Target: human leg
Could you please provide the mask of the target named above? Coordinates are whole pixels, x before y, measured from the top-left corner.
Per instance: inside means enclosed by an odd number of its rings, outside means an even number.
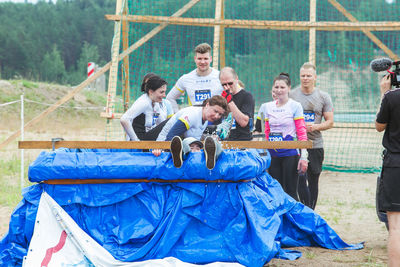
[[[400,167],[393,167],[383,166],[381,174],[381,180],[379,198],[379,206],[382,211],[386,211],[388,220],[389,228],[388,248],[389,262],[389,266],[400,266]]]
[[[271,161],[270,166],[268,170],[268,173],[275,179],[280,183],[284,191],[286,192],[286,185],[284,182],[282,175],[282,162],[281,164],[282,158],[276,157],[271,157]]]
[[[139,140],[151,140],[155,141],[163,128],[168,121],[170,119],[166,119],[168,120],[165,120],[161,123],[155,127],[148,131],[142,134],[142,138]]]
[[[389,267],[400,266],[400,212],[396,211],[397,212],[392,212],[388,211],[387,214],[389,226],[388,250],[388,259],[389,257],[388,265]]]
[[[313,209],[315,209],[316,203],[317,203],[319,187],[319,180],[320,174],[322,170],[322,164],[324,157],[324,151],[321,147],[317,149],[309,149],[308,151],[308,155],[309,163],[307,171],[307,178],[308,186],[310,194],[310,203],[309,207]]]
[[[288,194],[297,201],[299,201],[298,192],[298,177],[299,179],[297,168],[299,158],[298,154],[294,156],[290,156],[284,157],[281,159],[283,160],[282,165],[282,180],[284,181],[286,189],[285,192]]]

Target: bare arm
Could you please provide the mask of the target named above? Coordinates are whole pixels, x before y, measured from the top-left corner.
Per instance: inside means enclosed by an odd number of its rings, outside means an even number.
[[[166,97],[167,100],[171,103],[174,113],[175,113],[179,111],[179,107],[176,100],[178,98],[184,93],[182,92],[174,86],[171,90]]]
[[[234,102],[233,101],[228,104],[229,108],[232,113],[232,115],[238,124],[242,127],[246,127],[249,121],[249,116],[248,116],[240,111]]]
[[[310,124],[306,125],[307,129],[307,132],[316,131],[316,130],[321,131],[327,130],[333,127],[334,123],[334,117],[333,112],[323,112],[324,121],[319,124]]]

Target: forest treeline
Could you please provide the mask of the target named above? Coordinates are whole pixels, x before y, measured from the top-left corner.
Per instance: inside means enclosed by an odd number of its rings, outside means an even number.
[[[114,23],[105,19],[104,14],[115,14],[116,0],[58,0],[54,3],[41,1],[36,4],[8,3],[0,3],[0,78],[5,79],[20,77],[35,80],[75,85],[83,81],[86,76],[87,62],[92,61],[101,66],[110,60],[112,39],[114,34]],[[244,80],[254,88],[269,86],[273,76],[282,71],[297,74],[299,66],[308,59],[308,31],[249,30],[245,29],[226,29],[226,63],[236,67]],[[146,71],[155,71],[166,77],[172,84],[181,75],[194,67],[191,52],[194,46],[202,41],[213,43],[213,27],[200,27],[178,26],[171,25],[130,56],[131,66],[131,78],[139,79]],[[317,64],[326,69],[334,65],[356,72],[378,52],[379,48],[360,32],[317,32]],[[233,19],[305,21],[309,19],[309,0],[294,1],[288,0],[226,0],[225,5],[225,18]],[[391,5],[384,0],[356,0],[350,1],[338,0],[354,16],[361,21],[399,21],[400,0],[396,0]],[[171,15],[190,1],[187,0],[128,0],[130,14],[149,15]],[[320,0],[317,7],[317,21],[348,21],[345,17],[325,0]],[[183,16],[210,18],[214,17],[215,0],[202,0]],[[155,24],[140,24],[130,24],[130,45],[154,28]],[[387,46],[397,52],[400,48],[398,32],[375,33]]]
[[[93,61],[101,65],[110,60],[110,50],[114,27],[113,22],[105,20],[104,14],[115,14],[115,0],[77,1],[59,1],[55,3],[49,2],[40,2],[36,4],[8,3],[0,3],[0,74],[2,79],[9,79],[17,77],[23,77],[28,79],[55,82],[63,84],[77,84],[84,80],[88,61]]]

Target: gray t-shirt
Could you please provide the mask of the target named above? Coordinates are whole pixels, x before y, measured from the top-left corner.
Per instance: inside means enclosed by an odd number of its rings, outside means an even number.
[[[296,101],[301,103],[304,111],[304,118],[306,123],[309,122],[313,123],[320,124],[322,120],[324,112],[333,112],[333,106],[331,98],[328,93],[321,91],[317,88],[314,88],[314,91],[310,94],[304,94],[299,87],[298,87],[290,91],[289,97]],[[307,135],[309,140],[313,141],[313,148],[323,148],[323,140],[322,135],[320,131],[315,131],[307,133]]]

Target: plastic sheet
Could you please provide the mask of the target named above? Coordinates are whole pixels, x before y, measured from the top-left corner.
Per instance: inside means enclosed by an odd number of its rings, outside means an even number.
[[[282,249],[283,247],[300,246],[319,246],[331,249],[361,249],[363,244],[348,245],[336,234],[318,214],[294,200],[284,192],[278,182],[265,171],[269,164],[269,158],[261,157],[252,152],[239,151],[234,153],[224,152],[211,172],[206,169],[202,153],[193,153],[185,162],[181,169],[174,168],[169,154],[156,159],[151,154],[142,154],[122,152],[55,152],[41,154],[31,166],[29,172],[30,179],[38,182],[42,171],[44,180],[65,178],[74,175],[74,179],[103,178],[109,179],[121,174],[125,178],[139,177],[149,179],[159,178],[172,179],[224,179],[232,180],[253,179],[247,182],[217,183],[139,183],[72,185],[58,185],[38,184],[25,189],[23,194],[24,198],[12,214],[9,231],[0,243],[0,266],[17,266],[21,264],[32,236],[35,218],[41,193],[45,191],[71,216],[80,227],[113,255],[117,259],[123,261],[136,261],[174,257],[188,263],[237,262],[247,266],[262,266],[273,258],[295,259],[301,256],[300,252]],[[94,161],[101,166],[96,169]],[[76,171],[84,176],[75,175]],[[131,162],[131,171],[127,161]],[[118,167],[112,169],[113,163]]]

